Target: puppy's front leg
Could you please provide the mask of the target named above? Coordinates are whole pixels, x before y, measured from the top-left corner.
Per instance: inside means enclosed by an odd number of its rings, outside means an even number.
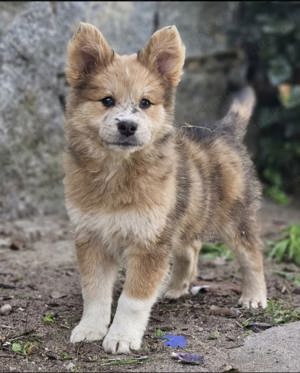
[[[123,291],[119,299],[116,313],[112,324],[103,342],[104,351],[112,353],[128,353],[132,350],[138,350],[141,346],[143,336],[146,329],[151,308],[157,297],[160,286],[167,272],[168,259],[166,253],[153,250],[152,252],[146,252],[141,249],[140,252],[136,251],[128,255],[127,268],[127,273]]]
[[[76,250],[81,278],[82,292],[84,304],[82,317],[80,323],[73,329],[70,340],[72,343],[79,342],[84,340],[88,341],[99,340],[103,338],[107,332],[111,314],[112,292],[113,286],[116,276],[117,270],[117,266],[114,260],[103,251],[98,243],[90,239],[84,240],[76,240]]]

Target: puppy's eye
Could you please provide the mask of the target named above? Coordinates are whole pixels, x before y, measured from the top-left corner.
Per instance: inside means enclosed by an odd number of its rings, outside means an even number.
[[[141,109],[145,109],[149,108],[152,104],[148,99],[144,98],[142,99],[141,100],[139,104],[139,106]]]
[[[109,96],[107,97],[106,97],[100,100],[105,107],[113,107],[115,104],[115,99],[113,97]]]

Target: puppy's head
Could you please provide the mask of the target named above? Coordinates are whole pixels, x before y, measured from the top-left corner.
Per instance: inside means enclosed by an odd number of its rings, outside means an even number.
[[[81,23],[77,31],[69,43],[66,74],[71,90],[67,108],[67,119],[66,123],[67,135],[73,144],[82,153],[97,156],[97,149],[124,152],[133,152],[141,149],[163,138],[172,131],[173,97],[181,76],[183,67],[185,50],[176,27],[166,27],[154,33],[146,46],[138,54],[128,55],[119,55],[114,52],[97,28],[89,24]]]

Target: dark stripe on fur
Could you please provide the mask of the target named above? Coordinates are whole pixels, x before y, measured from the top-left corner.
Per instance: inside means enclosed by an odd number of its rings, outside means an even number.
[[[185,213],[187,209],[189,202],[191,187],[191,183],[189,170],[188,165],[188,156],[186,150],[183,146],[178,150],[181,156],[178,163],[177,174],[177,181],[176,192],[177,198],[174,217],[175,221],[178,221]]]
[[[156,145],[163,145],[169,142],[170,139],[171,141],[172,133],[170,132],[166,134],[155,142]]]
[[[188,156],[183,143],[177,149],[180,155],[178,163],[177,168],[176,201],[175,207],[168,217],[168,221],[163,232],[158,240],[158,244],[162,245],[167,244],[171,245],[171,239],[174,232],[178,227],[178,223],[185,214],[188,208],[191,190],[191,180],[189,170],[187,164]]]

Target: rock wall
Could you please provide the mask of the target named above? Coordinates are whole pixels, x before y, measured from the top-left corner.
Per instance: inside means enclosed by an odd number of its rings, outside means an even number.
[[[176,24],[187,47],[187,56],[185,72],[177,97],[176,124],[187,122],[195,124],[218,117],[223,109],[229,83],[244,81],[244,64],[239,55],[229,44],[227,34],[229,26],[234,25],[238,2],[130,2],[0,2],[0,113],[0,159],[1,163],[0,176],[0,217],[11,218],[31,214],[64,212],[63,199],[61,156],[63,148],[63,114],[64,98],[67,91],[64,75],[65,52],[67,43],[79,21],[91,22],[100,28],[117,52],[137,52],[156,29],[169,24]]]

